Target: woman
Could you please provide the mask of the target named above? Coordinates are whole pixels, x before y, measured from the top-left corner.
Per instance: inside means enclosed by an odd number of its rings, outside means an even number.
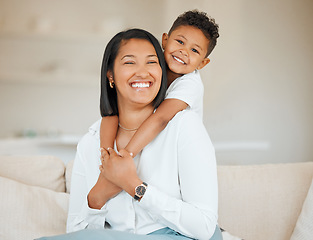
[[[217,187],[216,162],[213,146],[201,121],[197,115],[188,110],[178,113],[161,133],[133,159],[128,152],[123,149],[128,143],[138,127],[153,113],[164,97],[166,86],[166,70],[161,48],[155,38],[149,33],[143,30],[132,29],[116,35],[109,43],[104,54],[101,82],[101,111],[119,114],[119,126],[116,138],[115,149],[104,150],[104,159],[100,161],[99,141],[100,121],[94,124],[78,145],[73,171],[67,231],[71,232],[83,229],[99,229],[90,231],[85,230],[58,237],[54,239],[85,238],[95,239],[223,239],[217,226]]]

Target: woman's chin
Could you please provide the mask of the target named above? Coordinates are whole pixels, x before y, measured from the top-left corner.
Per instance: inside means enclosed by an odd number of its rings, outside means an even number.
[[[135,102],[141,103],[145,103],[147,104],[152,103],[154,99],[157,95],[158,92],[156,91],[152,88],[132,88],[132,90],[129,96],[129,100]]]
[[[147,99],[134,99],[130,101],[132,104],[136,104],[138,107],[140,107],[138,106],[143,107],[151,105],[152,107],[153,103],[153,99],[145,100]]]

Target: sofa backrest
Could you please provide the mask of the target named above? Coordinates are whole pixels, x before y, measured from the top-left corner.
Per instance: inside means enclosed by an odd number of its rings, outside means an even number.
[[[218,166],[219,198],[219,225],[231,233],[244,239],[262,240],[266,239],[285,240],[290,239],[292,233],[301,210],[313,177],[313,162],[307,162],[305,163],[275,164],[253,165],[227,166]],[[67,192],[70,192],[70,180],[73,164],[73,160],[66,166],[66,184]]]
[[[233,234],[245,239],[261,240],[266,239],[284,240],[289,239],[292,233],[313,177],[313,162],[307,162],[305,163],[277,164],[270,164],[253,166],[249,165],[235,166],[218,166],[219,194],[219,222],[220,226]]]

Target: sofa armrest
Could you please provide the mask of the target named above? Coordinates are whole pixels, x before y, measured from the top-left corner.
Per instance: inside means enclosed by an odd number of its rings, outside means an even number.
[[[307,162],[305,163],[275,164],[230,166],[218,166],[219,194],[219,222],[220,226],[228,231],[245,239],[251,239],[255,240],[262,239],[274,239],[278,240],[289,239],[295,226],[298,217],[313,176],[313,162]]]
[[[66,178],[66,192],[69,193],[70,193],[71,187],[71,180],[72,172],[74,161],[75,160],[71,160],[70,163],[69,161],[66,167],[65,180]]]
[[[65,166],[62,160],[56,157],[52,156],[0,156],[0,176],[12,179],[25,184],[29,185],[42,187],[50,189],[54,191],[61,192],[65,192]]]

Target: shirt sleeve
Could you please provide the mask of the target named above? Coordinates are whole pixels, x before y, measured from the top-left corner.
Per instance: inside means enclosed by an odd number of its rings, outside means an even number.
[[[178,99],[185,102],[191,108],[193,108],[202,101],[204,92],[204,88],[200,76],[198,72],[196,73],[194,72],[183,76],[179,79],[177,79],[170,85],[166,94],[166,99]]]
[[[146,209],[153,218],[180,233],[193,238],[202,239],[209,239],[213,234],[217,224],[218,195],[217,182],[217,175],[215,153],[213,146],[202,122],[196,114],[186,110],[187,113],[179,124],[178,131],[178,146],[176,150],[178,151],[178,172],[180,184],[181,195],[181,199],[177,199],[167,195],[155,187],[149,185],[145,194],[139,204]]]
[[[69,210],[67,222],[67,232],[71,232],[87,228],[97,229],[105,227],[105,218],[107,213],[106,204],[100,210],[96,209],[91,209],[88,204],[87,196],[91,188],[91,182],[95,181],[87,178],[87,174],[88,170],[87,167],[88,167],[85,163],[85,148],[89,146],[92,150],[93,145],[98,146],[91,143],[86,146],[87,142],[91,140],[87,133],[82,140],[84,142],[83,146],[78,144],[76,156],[74,162],[71,183],[71,192],[70,197]],[[92,151],[90,151],[91,154],[89,159],[93,158],[98,156],[92,156]]]

